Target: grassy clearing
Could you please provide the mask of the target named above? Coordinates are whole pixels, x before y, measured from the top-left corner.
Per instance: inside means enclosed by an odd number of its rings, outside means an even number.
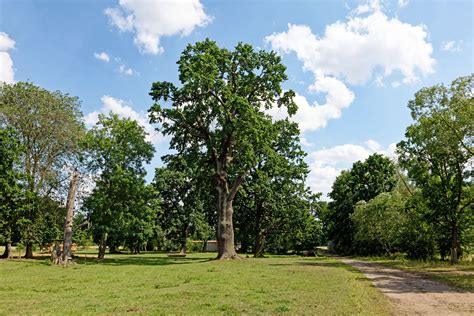
[[[170,259],[164,254],[149,253],[138,255],[107,255],[103,262],[99,263],[92,259],[93,253],[77,259],[78,264],[65,268],[50,265],[48,259],[0,261],[0,304],[4,314],[21,313],[41,314],[48,313],[83,314],[87,313],[120,314],[129,312],[163,314],[307,314],[340,315],[362,314],[369,315],[383,315],[389,313],[387,301],[380,292],[371,286],[370,282],[355,270],[330,258],[276,257],[223,262],[212,260],[215,254],[192,254],[180,259]]]
[[[357,259],[374,262],[411,272],[422,273],[432,279],[443,282],[455,287],[471,291],[474,291],[474,262],[462,261],[456,265],[452,265],[444,261],[421,261],[401,259],[391,259],[384,257],[357,257]]]

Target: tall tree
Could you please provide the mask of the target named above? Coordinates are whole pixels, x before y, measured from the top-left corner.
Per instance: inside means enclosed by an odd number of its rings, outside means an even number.
[[[405,135],[406,139],[398,144],[399,163],[408,171],[408,175],[422,190],[423,195],[431,212],[429,219],[441,229],[446,229],[450,230],[451,256],[451,262],[456,263],[460,254],[463,232],[467,230],[473,219],[474,187],[472,181],[474,173],[472,166],[474,147],[474,75],[455,79],[449,87],[438,85],[422,89],[415,94],[415,98],[408,103],[414,123],[407,128]]]
[[[64,167],[79,150],[79,142],[85,130],[82,120],[82,116],[79,99],[57,91],[51,92],[27,82],[20,82],[10,85],[6,84],[0,85],[0,122],[13,128],[18,134],[23,150],[21,164],[26,177],[26,189],[31,192],[28,196],[49,196],[53,191],[57,190],[64,171]],[[27,223],[25,232],[33,232],[38,230],[33,227],[38,220],[40,210],[45,209],[36,204],[43,199],[35,199],[30,201],[30,208],[24,212],[25,223]],[[26,247],[26,257],[32,257],[33,243],[35,236],[27,234]]]
[[[144,163],[149,163],[153,157],[154,149],[151,143],[146,141],[146,132],[136,121],[128,119],[120,119],[117,115],[111,114],[109,116],[99,115],[99,120],[86,137],[88,152],[85,158],[90,171],[100,174],[93,192],[84,202],[85,209],[89,211],[95,240],[99,245],[98,259],[104,259],[107,243],[113,249],[119,241],[125,241],[127,227],[135,213],[145,211],[143,207],[146,200],[143,195],[147,193],[144,178],[145,174]],[[132,223],[141,229],[142,221]]]
[[[262,150],[271,150],[275,135],[271,131],[272,121],[262,110],[275,106],[286,107],[291,115],[296,111],[296,106],[292,99],[295,93],[291,91],[283,92],[280,85],[287,77],[279,56],[275,52],[255,51],[250,45],[238,44],[233,51],[218,47],[214,41],[206,40],[192,45],[188,45],[178,61],[180,88],[169,82],[154,82],[150,94],[156,103],[150,109],[151,122],[162,124],[161,130],[165,134],[172,135],[171,148],[181,153],[191,154],[212,169],[218,203],[217,210],[218,220],[217,230],[219,259],[237,259],[234,243],[233,214],[233,201],[250,168],[258,162],[259,154]],[[169,102],[170,107],[159,105],[160,101]]]
[[[157,192],[161,211],[159,219],[160,226],[164,232],[167,239],[179,245],[180,251],[183,255],[186,251],[186,243],[187,239],[196,229],[202,217],[198,214],[204,214],[204,204],[200,197],[200,178],[195,175],[199,175],[199,166],[190,161],[186,161],[182,156],[174,157],[168,156],[166,167],[157,168],[155,172],[155,177],[152,185]]]

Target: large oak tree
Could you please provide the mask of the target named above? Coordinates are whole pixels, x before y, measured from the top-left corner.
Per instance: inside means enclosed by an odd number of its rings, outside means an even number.
[[[262,151],[271,151],[275,135],[272,131],[272,119],[262,111],[275,106],[286,107],[291,115],[296,111],[292,91],[282,92],[281,83],[286,80],[285,68],[276,52],[256,51],[250,45],[239,43],[233,51],[219,47],[210,39],[192,45],[188,45],[178,61],[180,86],[167,82],[154,82],[150,94],[156,103],[150,109],[151,123],[161,123],[161,129],[164,134],[171,135],[170,147],[180,153],[195,157],[212,169],[218,204],[217,208],[218,220],[217,230],[219,259],[237,259],[234,243],[233,214],[233,201],[240,187],[251,167],[256,165]]]

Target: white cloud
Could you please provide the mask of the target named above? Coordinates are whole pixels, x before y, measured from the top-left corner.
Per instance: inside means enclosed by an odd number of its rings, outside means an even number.
[[[400,8],[406,7],[409,3],[409,0],[398,0],[398,4]]]
[[[427,42],[428,34],[423,26],[404,23],[396,18],[388,18],[381,10],[379,1],[370,1],[356,9],[355,13],[360,14],[370,12],[367,17],[349,16],[346,22],[339,21],[327,26],[322,37],[315,35],[308,26],[289,24],[287,32],[275,33],[264,38],[270,44],[272,48],[282,53],[295,53],[297,57],[303,64],[303,69],[313,73],[316,82],[309,86],[310,91],[326,94],[326,100],[324,105],[315,104],[308,106],[307,102],[300,102],[301,111],[306,111],[299,115],[302,125],[302,130],[313,130],[325,126],[330,119],[338,119],[341,115],[341,110],[350,106],[355,97],[346,84],[363,85],[374,79],[377,86],[384,86],[383,79],[396,72],[402,73],[404,84],[415,82],[420,74],[424,76],[434,72],[435,61],[432,56],[432,45]]]
[[[459,52],[461,51],[461,47],[462,41],[445,41],[441,43],[442,47],[443,52],[444,51],[455,52]]]
[[[110,57],[107,53],[103,52],[99,53],[94,53],[94,57],[99,60],[106,61],[104,62],[108,62],[110,61]]]
[[[313,131],[326,126],[327,122],[331,119],[338,119],[342,114],[342,110],[350,105],[354,99],[354,94],[341,82],[334,78],[328,77],[318,78],[315,84],[311,86],[315,91],[326,92],[326,98],[325,103],[321,105],[316,102],[311,105],[303,95],[296,94],[294,101],[298,106],[298,111],[289,119],[292,121],[298,123],[301,133],[308,131]],[[274,107],[269,110],[265,111],[277,120],[289,117],[285,108]]]
[[[140,125],[144,127],[145,131],[148,133],[147,140],[155,144],[161,143],[164,139],[163,135],[159,132],[155,131],[154,127],[149,123],[148,117],[145,112],[137,112],[129,105],[123,100],[106,95],[101,98],[102,106],[101,111],[95,111],[90,113],[85,116],[85,123],[90,126],[91,126],[98,122],[98,117],[100,113],[108,115],[107,114],[111,112],[117,115],[122,118],[128,118],[137,121]]]
[[[309,154],[308,159],[308,163],[310,167],[310,172],[307,183],[314,192],[323,192],[322,198],[327,200],[327,195],[331,190],[332,185],[337,176],[344,170],[350,168],[354,162],[364,160],[373,153],[379,153],[391,158],[395,158],[395,152],[396,144],[394,143],[385,148],[377,142],[373,140],[369,140],[360,145],[350,144],[339,145],[329,148],[320,149]]]
[[[10,55],[7,51],[15,48],[15,41],[9,37],[9,35],[3,32],[0,32],[0,82],[11,83],[15,83],[14,77],[14,73],[13,62]]]
[[[379,0],[369,0],[365,3],[361,4],[354,9],[351,13],[354,14],[359,15],[364,14],[370,12],[380,11],[381,9],[381,5]]]
[[[175,35],[188,36],[197,27],[203,27],[212,21],[212,18],[204,12],[204,7],[199,0],[182,0],[178,1],[160,0],[120,0],[118,7],[105,9],[105,13],[109,18],[110,23],[118,28],[121,32],[134,32],[134,42],[143,53],[155,54],[162,53],[164,50],[160,43],[161,37]]]
[[[131,76],[135,74],[139,74],[136,71],[131,68],[127,67],[126,66],[122,64],[117,69],[118,72],[125,75]]]

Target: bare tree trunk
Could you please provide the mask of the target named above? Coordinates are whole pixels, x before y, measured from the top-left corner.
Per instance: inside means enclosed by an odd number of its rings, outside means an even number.
[[[181,243],[180,255],[181,254],[186,254],[187,248],[187,239],[188,235],[189,225],[187,225],[183,232]]]
[[[255,221],[255,242],[254,257],[263,257],[264,253],[264,247],[265,233],[263,227],[262,229],[263,211],[261,203],[257,204],[257,205]]]
[[[24,258],[29,259],[33,258],[33,243],[32,241],[28,241],[26,244],[26,250]]]
[[[99,249],[98,258],[99,260],[103,260],[105,256],[106,247],[107,233],[103,233],[101,239],[99,243]]]
[[[224,190],[224,194],[220,194],[219,201],[218,218],[218,254],[217,259],[238,259],[239,257],[235,250],[234,240],[233,219],[233,210],[232,201],[227,201],[226,193]]]
[[[455,222],[452,226],[451,246],[451,253],[450,262],[451,264],[455,264],[458,263],[458,249],[460,248],[459,245],[459,231],[458,227],[456,223]]]
[[[4,252],[0,257],[1,258],[5,259],[9,259],[11,255],[12,251],[11,246],[11,228],[8,224],[5,228],[4,236],[5,238],[5,248]]]
[[[11,257],[12,251],[11,241],[9,240],[8,239],[5,243],[5,248],[4,252],[0,258],[7,259],[9,259]]]
[[[62,258],[62,263],[67,264],[72,258],[72,254],[71,250],[73,230],[72,231],[73,221],[74,203],[78,177],[77,171],[74,171],[71,179],[68,194],[66,205],[66,215],[64,229],[63,247]]]

